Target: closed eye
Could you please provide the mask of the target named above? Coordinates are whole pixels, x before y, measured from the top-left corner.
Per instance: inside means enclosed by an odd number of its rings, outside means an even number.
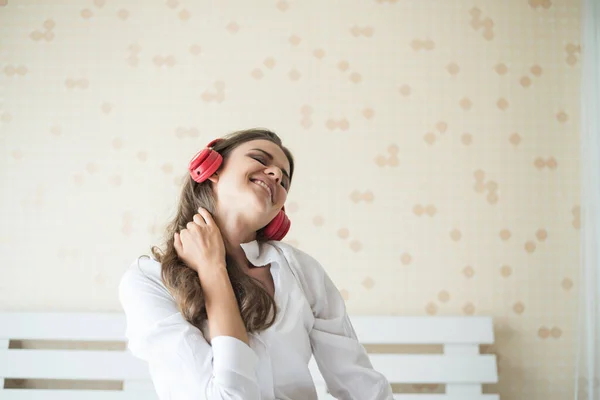
[[[258,161],[262,164],[266,166],[266,163],[259,157],[251,157],[254,159]]]

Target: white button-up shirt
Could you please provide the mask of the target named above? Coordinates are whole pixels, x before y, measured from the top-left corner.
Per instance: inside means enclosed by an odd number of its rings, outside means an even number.
[[[393,400],[390,384],[383,375],[373,369],[365,349],[359,342],[348,317],[343,299],[321,265],[310,255],[288,244],[276,241],[259,242],[255,240],[241,245],[249,261],[256,266],[270,265],[275,287],[275,301],[278,311],[275,323],[265,331],[249,335],[249,346],[236,338],[225,336],[214,337],[209,344],[205,338],[207,324],[199,330],[184,319],[171,295],[161,280],[161,265],[150,257],[136,259],[123,276],[119,285],[119,298],[126,315],[128,347],[134,355],[147,362],[154,386],[161,400],[207,400],[211,399],[262,400],[312,400],[318,398],[308,365],[313,354],[330,393],[338,399],[367,400]]]

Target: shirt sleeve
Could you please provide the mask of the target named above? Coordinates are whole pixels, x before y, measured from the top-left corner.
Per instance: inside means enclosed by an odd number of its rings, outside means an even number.
[[[161,400],[219,400],[223,399],[248,400],[261,399],[260,390],[255,371],[258,359],[253,350],[239,339],[227,336],[215,336],[209,345],[200,330],[185,320],[171,295],[160,280],[160,264],[153,260],[144,263],[154,263],[152,272],[146,273],[135,262],[122,277],[119,284],[119,298],[126,317],[126,335],[129,350],[137,357],[147,362],[155,389]]]
[[[393,400],[392,389],[387,379],[380,373],[373,368],[366,351],[359,341],[347,313],[344,301],[339,291],[321,265],[311,256],[301,251],[296,249],[296,256],[298,263],[298,267],[301,271],[299,277],[307,298],[312,307],[315,319],[313,328],[309,334],[315,360],[324,379],[331,395],[340,400]]]

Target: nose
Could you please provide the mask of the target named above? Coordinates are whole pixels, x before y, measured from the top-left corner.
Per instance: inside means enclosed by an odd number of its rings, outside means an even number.
[[[282,172],[278,167],[274,166],[270,166],[267,171],[267,174],[275,177],[277,183],[281,182],[282,178]]]

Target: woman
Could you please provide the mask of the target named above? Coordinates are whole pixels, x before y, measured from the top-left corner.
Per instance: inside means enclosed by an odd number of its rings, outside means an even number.
[[[126,315],[128,346],[132,353],[148,363],[154,386],[161,400],[242,399],[312,400],[318,397],[307,365],[313,354],[332,395],[338,399],[369,400],[392,399],[391,387],[385,377],[374,370],[349,321],[342,297],[320,264],[306,253],[279,241],[288,231],[290,224],[283,207],[289,191],[294,168],[293,157],[276,134],[267,130],[253,129],[233,133],[212,142],[191,160],[176,216],[167,229],[165,252],[152,248],[153,258],[138,258],[122,277],[119,287],[120,300]]]

